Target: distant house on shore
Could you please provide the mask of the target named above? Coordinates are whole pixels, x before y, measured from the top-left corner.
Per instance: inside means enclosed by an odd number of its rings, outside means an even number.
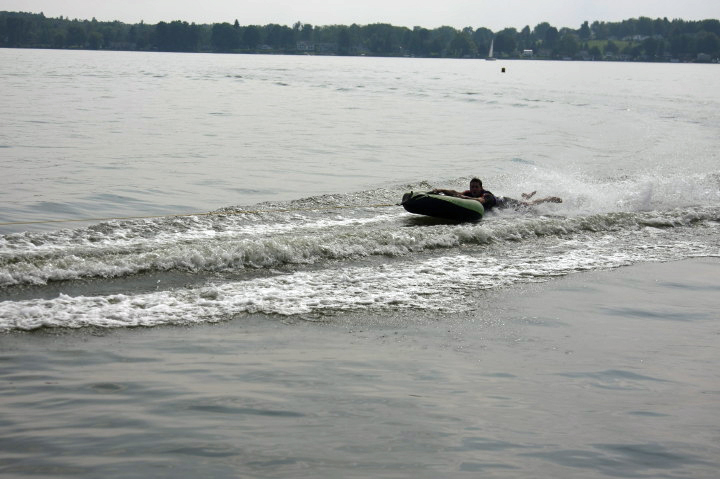
[[[329,54],[336,54],[338,50],[338,46],[337,43],[327,43],[307,41],[297,41],[296,44],[296,51],[304,53]]]
[[[534,55],[534,53],[532,49],[524,49],[522,52],[521,56],[527,58],[532,58]]]
[[[314,42],[304,41],[297,41],[296,46],[296,50],[299,52],[314,52]]]

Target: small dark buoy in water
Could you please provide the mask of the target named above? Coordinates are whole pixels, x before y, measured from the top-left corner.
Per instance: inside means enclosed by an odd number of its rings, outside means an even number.
[[[501,72],[503,73],[507,72],[506,71],[505,67],[502,67]]]

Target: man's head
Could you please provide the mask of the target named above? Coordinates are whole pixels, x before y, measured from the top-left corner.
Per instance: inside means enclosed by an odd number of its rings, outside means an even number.
[[[480,193],[483,191],[482,182],[481,180],[477,178],[473,178],[470,182],[470,191],[472,196],[480,196]]]

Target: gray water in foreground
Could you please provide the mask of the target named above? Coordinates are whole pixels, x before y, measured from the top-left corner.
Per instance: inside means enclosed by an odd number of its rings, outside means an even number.
[[[588,273],[545,283],[479,292],[473,312],[450,317],[428,313],[378,315],[370,313],[349,314],[319,323],[254,315],[215,325],[114,330],[47,331],[0,336],[2,378],[0,471],[4,477],[246,477],[269,478],[292,477],[537,477],[592,478],[615,477],[714,478],[720,465],[718,434],[720,411],[717,298],[720,291],[720,262],[716,258],[632,266],[621,270]]]
[[[515,62],[0,50],[3,126],[0,130],[0,403],[0,473],[8,477],[715,477],[718,465],[718,259],[720,252],[719,95],[714,65],[661,65],[519,61]],[[460,224],[412,215],[395,205],[405,191],[445,187],[463,189],[472,176],[480,176],[489,190],[513,197],[532,190],[564,199],[526,211],[493,211],[480,222]],[[213,214],[151,218],[127,218],[194,212]]]

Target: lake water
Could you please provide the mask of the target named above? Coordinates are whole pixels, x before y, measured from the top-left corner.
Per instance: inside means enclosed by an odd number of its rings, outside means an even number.
[[[0,49],[0,167],[0,372],[5,380],[0,401],[0,472],[11,477],[341,477],[713,477],[718,467],[720,261],[720,102],[716,65],[362,58],[22,50]],[[475,175],[494,193],[515,197],[531,191],[564,199],[529,211],[492,211],[480,222],[459,224],[409,214],[397,205],[403,193],[440,187],[463,189]]]

